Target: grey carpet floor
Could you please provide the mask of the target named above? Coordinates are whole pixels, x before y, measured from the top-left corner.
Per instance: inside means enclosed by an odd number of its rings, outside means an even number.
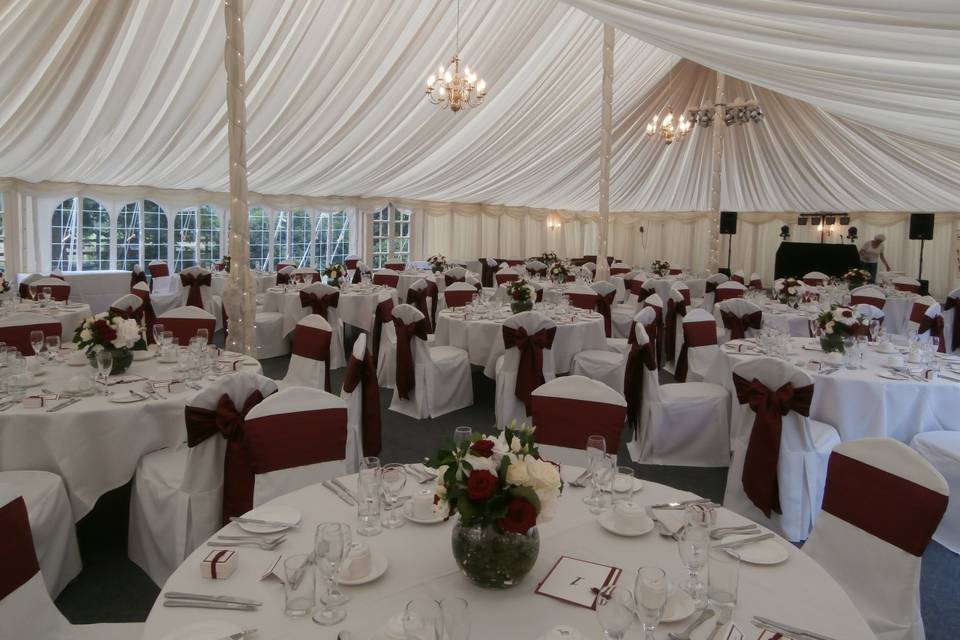
[[[126,537],[130,484],[104,495],[93,511],[77,525],[84,568],[80,576],[63,591],[55,603],[72,623],[143,621],[159,593],[158,587],[126,556]],[[476,430],[492,432],[494,421],[493,408],[494,384],[475,369],[473,378],[475,401],[473,406],[437,419],[416,420],[387,411],[391,396],[390,390],[380,390],[384,422],[382,460],[392,462],[415,462],[432,453],[439,444],[449,439],[456,425],[469,425]],[[928,640],[946,640],[954,638],[960,625],[960,557],[933,542],[923,557],[921,585],[922,609]],[[620,464],[633,466],[638,477],[693,492],[718,501],[722,500],[726,479],[726,469],[637,465],[630,460],[624,444],[619,452]],[[273,378],[281,378],[286,372],[288,357],[263,361],[264,373]],[[339,390],[343,371],[333,372],[333,388]]]

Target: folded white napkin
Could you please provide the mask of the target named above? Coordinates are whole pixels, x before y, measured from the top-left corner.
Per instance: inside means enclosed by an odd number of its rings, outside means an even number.
[[[655,509],[654,514],[657,520],[659,520],[670,533],[675,533],[681,529],[685,524],[685,511],[681,509]]]

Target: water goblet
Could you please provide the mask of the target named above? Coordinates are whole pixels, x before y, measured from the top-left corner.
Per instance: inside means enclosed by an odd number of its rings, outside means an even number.
[[[407,640],[440,640],[442,636],[443,624],[442,611],[439,603],[431,599],[416,599],[410,601],[405,608],[402,619],[403,629]]]
[[[703,582],[700,577],[700,572],[706,564],[709,547],[709,528],[704,522],[688,522],[677,534],[678,551],[681,561],[688,571],[688,579],[679,587],[690,595],[698,606],[702,603]]]
[[[449,597],[441,600],[439,604],[441,613],[443,634],[444,640],[468,640],[470,633],[469,606],[465,599],[456,597]]]
[[[42,298],[45,303],[53,300],[53,293],[51,287],[42,287]]]
[[[635,610],[634,596],[628,588],[620,586],[602,588],[598,596],[596,606],[597,616],[606,640],[621,640],[633,622]]]
[[[160,348],[162,345],[162,337],[166,327],[161,323],[155,323],[152,328],[152,335],[154,343],[157,345],[157,354],[159,355]]]
[[[311,554],[296,554],[285,558],[283,564],[285,576],[284,587],[284,613],[288,616],[296,618],[305,616],[311,611],[315,604],[315,591],[316,583],[314,571],[309,570],[309,566],[314,562]]]
[[[399,528],[405,524],[404,519],[398,516],[399,496],[407,481],[407,475],[403,464],[393,463],[382,466],[382,483],[384,496],[388,505],[386,511],[387,517],[381,521],[384,528]]]
[[[634,484],[634,471],[632,467],[624,466],[616,467],[614,478],[611,484],[612,494],[612,501],[614,504],[630,500],[633,494]]]
[[[376,536],[382,532],[380,521],[380,499],[382,488],[382,469],[377,458],[377,466],[361,467],[358,476],[358,500],[357,513],[360,524],[356,532],[363,536]]]
[[[96,363],[98,371],[98,377],[103,378],[104,391],[105,393],[109,385],[109,378],[113,364],[113,352],[107,349],[102,349],[96,353]]]
[[[346,612],[341,605],[348,600],[339,590],[339,572],[343,562],[348,553],[352,537],[350,527],[343,523],[326,523],[318,526],[315,538],[315,549],[314,553],[319,571],[328,582],[328,588],[323,600],[325,606],[312,617],[315,623],[326,626],[337,624],[346,617]]]
[[[196,333],[196,337],[200,340],[202,340],[202,343],[205,344],[209,343],[209,333],[208,329],[204,328],[199,328]]]
[[[176,344],[174,335],[173,331],[169,331],[165,330],[161,337],[162,346],[168,349]]]
[[[61,347],[61,336],[53,335],[49,336],[46,336],[44,340],[46,350],[53,361],[58,361]]]
[[[654,640],[654,632],[661,619],[667,601],[668,587],[666,575],[662,568],[655,567],[641,567],[637,573],[634,592],[637,615],[641,623],[644,636],[644,640]]]
[[[600,435],[590,435],[587,440],[586,447],[586,469],[592,473],[590,478],[592,490],[591,494],[583,499],[584,503],[590,506],[595,506],[599,502],[592,476],[594,460],[599,457],[606,456],[606,442],[604,437]]]
[[[591,513],[599,514],[610,508],[611,502],[612,485],[617,471],[616,457],[612,455],[604,455],[594,459],[594,463],[592,467],[592,483],[597,500],[595,504],[590,506]]]
[[[30,343],[34,354],[38,358],[38,362],[41,357],[41,353],[43,350],[45,337],[43,331],[39,330],[31,330],[29,336]]]

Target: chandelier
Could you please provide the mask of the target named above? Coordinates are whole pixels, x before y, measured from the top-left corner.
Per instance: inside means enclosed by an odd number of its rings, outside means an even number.
[[[691,124],[683,113],[677,118],[671,108],[668,105],[664,113],[656,113],[646,127],[646,133],[651,138],[659,138],[666,145],[670,145],[676,140],[682,140],[691,129]],[[672,94],[672,69],[668,81],[668,96]]]
[[[720,116],[725,125],[732,126],[736,124],[759,123],[764,119],[765,114],[755,99],[745,102],[736,102],[730,105],[718,104],[713,107],[707,107],[696,109],[690,109],[687,115],[688,120],[692,123],[704,127],[710,127],[716,116]]]
[[[475,107],[482,103],[486,93],[486,83],[482,78],[478,80],[477,74],[471,71],[469,66],[465,66],[462,73],[460,69],[461,60],[459,56],[460,50],[459,30],[460,16],[460,1],[457,0],[456,52],[450,61],[450,66],[445,69],[442,65],[438,67],[437,73],[429,76],[427,80],[426,93],[430,102],[444,109],[448,108],[455,113],[465,106]]]

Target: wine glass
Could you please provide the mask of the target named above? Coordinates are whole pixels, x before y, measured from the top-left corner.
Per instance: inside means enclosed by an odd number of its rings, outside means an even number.
[[[196,333],[196,337],[201,340],[202,340],[202,344],[207,344],[209,341],[209,333],[208,329],[204,328],[199,328]]]
[[[39,359],[44,345],[44,334],[42,330],[31,330],[29,336],[29,340],[35,356]]]
[[[405,635],[408,640],[440,640],[443,629],[443,620],[440,606],[435,600],[427,599],[415,599],[408,602],[403,614],[402,622]]]
[[[160,348],[165,328],[162,323],[155,323],[152,328],[152,335],[154,343],[157,345],[157,351],[159,356]]]
[[[472,428],[468,426],[457,426],[454,431],[453,440],[455,448],[459,449],[463,444],[469,442],[472,437]]]
[[[162,347],[169,348],[175,345],[175,337],[173,331],[169,331],[165,330],[162,334],[161,339]]]
[[[37,297],[37,288],[36,286],[32,284],[28,284],[28,289],[29,295],[31,300],[36,301]]]
[[[347,600],[339,590],[339,572],[343,561],[347,556],[351,542],[351,531],[349,525],[342,523],[326,523],[318,526],[315,538],[315,555],[318,568],[323,577],[327,579],[329,586],[325,595],[322,599],[324,606],[312,616],[315,623],[327,626],[339,623],[346,617],[346,613],[341,604]]]
[[[664,570],[657,567],[642,567],[638,570],[635,585],[635,601],[637,615],[641,623],[644,636],[644,640],[654,640],[654,632],[661,619],[667,601],[668,589],[667,579]]]
[[[871,342],[876,342],[878,339],[881,324],[878,319],[875,318],[870,320],[868,327],[869,334]]]
[[[612,484],[617,471],[616,456],[603,454],[605,455],[594,458],[591,477],[593,489],[596,499],[596,503],[590,506],[591,513],[599,514],[611,507]]]
[[[451,597],[440,600],[440,607],[444,640],[468,640],[470,634],[469,607],[468,603],[464,598]]]
[[[96,363],[98,371],[98,379],[102,377],[105,390],[109,386],[108,382],[110,373],[113,365],[113,352],[107,349],[102,349],[96,353]]]
[[[608,640],[621,640],[633,622],[635,610],[634,597],[630,590],[621,586],[609,587],[601,590],[598,596],[596,606],[597,616],[604,634],[604,638]]]
[[[375,536],[381,534],[380,511],[381,493],[383,489],[382,474],[383,470],[377,457],[368,457],[372,460],[365,459],[359,471],[357,480],[358,488],[358,499],[357,514],[360,525],[357,529],[358,534],[364,536]]]
[[[61,336],[55,335],[45,337],[44,341],[46,349],[50,356],[51,360],[56,361],[58,360],[61,347]]]
[[[592,490],[590,495],[584,498],[584,503],[590,506],[596,506],[599,502],[599,496],[597,493],[596,484],[593,478],[594,463],[595,459],[602,457],[606,455],[606,442],[604,436],[600,435],[590,435],[587,440],[586,447],[586,454],[587,468],[591,473],[590,478]]]
[[[679,554],[681,561],[688,570],[688,579],[679,587],[690,595],[696,604],[700,602],[703,589],[703,583],[700,577],[700,571],[705,567],[709,545],[709,529],[705,523],[689,522],[677,533],[677,541]]]
[[[929,343],[931,353],[934,354],[939,353],[940,340],[940,336],[930,335],[928,345]]]
[[[53,293],[51,287],[42,287],[42,297],[44,302],[51,301],[53,300]]]
[[[388,528],[398,528],[404,525],[405,521],[397,515],[399,500],[399,495],[406,483],[407,475],[403,464],[392,463],[385,465],[382,469],[381,477],[384,496],[388,504],[387,511],[387,518],[382,521],[382,526]]]

